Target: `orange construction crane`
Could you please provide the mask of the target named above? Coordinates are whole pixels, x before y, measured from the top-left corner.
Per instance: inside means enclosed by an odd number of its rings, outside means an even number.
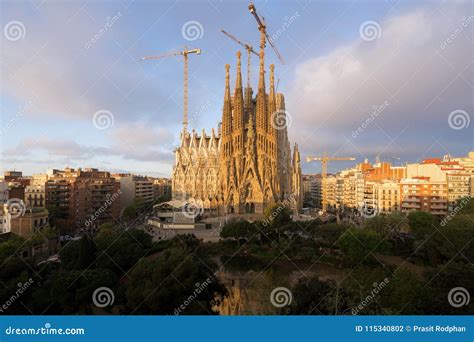
[[[184,57],[184,102],[183,125],[183,133],[187,133],[188,117],[188,54],[201,54],[201,49],[192,49],[188,50],[186,46],[183,51],[173,51],[165,53],[160,55],[154,56],[150,56],[142,57],[141,60],[152,60],[159,59],[167,57],[180,55]]]
[[[353,157],[328,157],[326,152],[325,151],[323,157],[312,157],[310,156],[306,157],[306,162],[319,161],[321,162],[322,166],[322,202],[322,209],[323,213],[327,213],[327,187],[326,183],[327,171],[327,166],[329,161],[352,161],[357,160]]]
[[[261,52],[264,50],[265,46],[265,41],[266,39],[274,51],[278,58],[282,64],[286,64],[285,63],[281,55],[276,47],[273,42],[271,38],[268,34],[266,30],[266,27],[264,18],[260,19],[259,15],[257,14],[256,9],[253,3],[251,3],[248,7],[249,10],[256,20],[258,25],[258,28],[261,34],[260,46]]]
[[[251,53],[253,53],[257,56],[259,56],[260,55],[256,52],[255,52],[252,46],[248,44],[242,42],[234,36],[231,34],[222,29],[221,28],[221,32],[237,43],[244,47],[247,51],[248,56],[247,63],[247,88],[250,88],[250,79]]]

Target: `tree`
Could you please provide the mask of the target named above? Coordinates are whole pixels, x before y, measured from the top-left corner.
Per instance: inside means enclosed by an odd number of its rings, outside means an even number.
[[[140,261],[130,274],[130,278],[126,291],[127,305],[139,314],[174,314],[177,310],[183,314],[213,314],[213,304],[218,295],[225,295],[225,290],[215,277],[209,267],[216,267],[207,261],[203,261],[187,251],[172,248],[165,251],[154,260],[144,259]]]
[[[95,260],[96,256],[96,251],[97,249],[94,242],[88,235],[84,235],[79,241],[77,257],[75,268],[78,269],[84,269],[90,267]]]
[[[472,280],[474,277],[474,267],[471,263],[449,262],[445,264],[437,266],[437,268],[427,272],[426,277],[430,282],[428,284],[428,294],[421,304],[425,309],[426,314],[448,315],[452,314],[459,315],[472,315],[474,312],[474,300],[468,301],[467,292],[471,297],[474,292],[474,284]],[[459,306],[453,306],[451,302]],[[463,303],[466,305],[461,305]]]
[[[437,218],[433,215],[427,212],[419,211],[413,211],[408,214],[408,220],[410,228],[416,240],[421,240],[428,236],[434,232],[438,223]]]
[[[336,244],[346,255],[346,262],[350,265],[357,265],[362,262],[374,262],[374,253],[381,252],[387,252],[391,245],[378,233],[368,230],[350,228],[344,233]]]
[[[332,301],[332,296],[329,295],[336,290],[334,286],[329,283],[321,281],[316,277],[309,279],[300,279],[292,290],[293,302],[290,308],[290,314],[303,315],[314,314],[312,315],[325,314],[333,314],[335,307],[335,301]]]
[[[366,220],[364,228],[375,231],[385,237],[394,236],[401,232],[409,232],[408,218],[403,214],[398,212],[395,212],[388,215],[378,215],[372,218]]]
[[[231,238],[237,240],[240,247],[240,240],[243,239],[248,240],[252,238],[258,232],[257,228],[254,224],[244,220],[238,220],[230,222],[223,227],[221,231],[220,236],[225,239]]]

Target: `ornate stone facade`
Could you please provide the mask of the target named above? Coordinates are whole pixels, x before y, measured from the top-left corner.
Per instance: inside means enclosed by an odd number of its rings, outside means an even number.
[[[200,135],[196,132],[189,133],[183,130],[179,147],[175,152],[175,164],[172,183],[174,199],[194,201],[212,213],[221,215],[227,213],[262,213],[269,204],[282,202],[289,203],[297,210],[301,209],[302,198],[300,156],[296,143],[292,156],[287,134],[287,119],[283,94],[276,93],[274,82],[274,66],[270,64],[270,86],[267,94],[265,84],[264,54],[261,50],[259,80],[257,95],[253,97],[253,91],[249,84],[243,90],[241,71],[241,54],[237,54],[237,72],[233,96],[230,89],[230,66],[226,64],[225,88],[221,127],[217,135],[213,129],[209,137],[204,130]]]

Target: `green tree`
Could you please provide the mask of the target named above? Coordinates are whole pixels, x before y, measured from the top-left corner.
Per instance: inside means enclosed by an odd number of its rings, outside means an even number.
[[[292,290],[293,303],[290,308],[290,314],[302,315],[306,315],[310,314],[314,315],[327,314],[333,314],[335,309],[335,302],[330,294],[336,291],[334,285],[319,280],[317,276],[310,279],[300,279]]]
[[[172,248],[165,251],[154,260],[146,259],[141,260],[131,273],[126,292],[126,296],[128,307],[133,309],[136,314],[173,314],[177,310],[183,314],[213,314],[212,305],[219,294],[224,296],[225,290],[214,276],[209,266],[216,267],[207,261],[203,262],[195,254],[191,254],[187,251]]]
[[[362,229],[356,229],[352,228],[345,231],[336,244],[346,255],[345,261],[350,265],[357,265],[362,262],[374,262],[374,253],[380,253],[387,252],[390,248],[390,244],[379,234],[373,231]]]
[[[410,228],[416,240],[421,240],[425,238],[431,234],[435,231],[438,224],[437,218],[433,215],[427,212],[419,211],[413,211],[408,214],[408,220]]]

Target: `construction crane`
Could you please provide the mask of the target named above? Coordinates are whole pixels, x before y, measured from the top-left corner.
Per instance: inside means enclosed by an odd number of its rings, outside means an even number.
[[[247,57],[248,55],[247,64],[247,88],[250,88],[250,79],[251,53],[253,53],[257,56],[259,56],[260,55],[256,52],[255,52],[252,46],[248,44],[242,42],[234,36],[231,34],[222,29],[221,28],[221,32],[231,39],[235,41],[237,43],[243,46],[247,51]]]
[[[196,48],[194,49],[190,49],[188,50],[186,46],[183,51],[173,51],[165,53],[160,55],[154,56],[146,56],[141,58],[141,60],[154,60],[174,56],[180,55],[184,57],[184,103],[183,124],[183,131],[184,135],[187,131],[188,119],[188,55],[193,54],[197,54],[197,55],[201,54],[201,49]]]
[[[322,157],[312,157],[310,156],[306,157],[306,162],[319,161],[321,162],[322,166],[322,208],[323,214],[327,212],[327,187],[326,183],[327,171],[327,166],[329,161],[352,161],[357,160],[353,157],[328,157],[326,152],[325,151]]]
[[[285,63],[281,55],[268,34],[266,30],[266,27],[264,18],[260,19],[259,15],[257,14],[256,9],[253,3],[251,3],[248,7],[249,10],[256,20],[258,25],[258,28],[261,34],[260,47],[262,53],[265,47],[265,41],[266,39],[274,51],[278,58],[282,64],[286,64]]]

